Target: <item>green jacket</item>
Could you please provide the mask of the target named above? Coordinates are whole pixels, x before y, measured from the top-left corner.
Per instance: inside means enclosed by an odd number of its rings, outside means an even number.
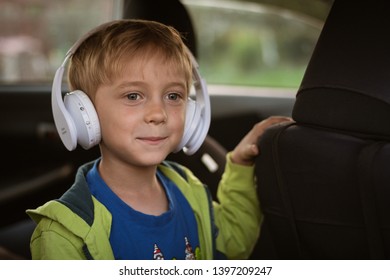
[[[259,234],[261,218],[262,217],[257,197],[254,176],[254,168],[234,164],[228,159],[224,173],[219,185],[217,195],[219,203],[211,200],[208,190],[187,168],[180,166],[185,175],[181,175],[173,168],[163,164],[159,166],[160,170],[177,185],[187,199],[194,212],[198,225],[201,259],[212,259],[216,257],[216,250],[230,259],[243,259],[248,258],[255,244]],[[36,222],[37,226],[32,236],[30,246],[33,259],[115,259],[109,240],[111,225],[111,214],[100,202],[91,195],[85,178],[87,173],[93,167],[93,162],[84,165],[78,169],[74,185],[59,199],[50,201],[34,210],[27,210],[28,215]]]

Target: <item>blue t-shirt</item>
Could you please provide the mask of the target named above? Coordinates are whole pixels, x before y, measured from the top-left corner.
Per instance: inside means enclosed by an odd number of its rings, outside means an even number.
[[[107,185],[103,180],[100,175],[97,168],[99,161],[96,161],[94,167],[87,173],[87,181],[92,194],[97,199],[109,210],[112,215],[112,224],[110,236],[110,241],[113,251],[115,259],[136,259],[140,260],[155,259],[194,259],[199,252],[199,243],[196,219],[192,210],[188,202],[176,185],[170,180],[160,171],[157,172],[157,177],[163,186],[169,202],[169,210],[158,216],[150,215],[142,213],[133,209],[118,197]]]

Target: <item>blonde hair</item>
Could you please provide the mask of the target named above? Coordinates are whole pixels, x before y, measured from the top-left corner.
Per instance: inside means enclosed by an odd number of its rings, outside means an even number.
[[[68,82],[71,90],[81,90],[88,94],[90,98],[94,99],[94,95],[100,85],[109,83],[114,77],[120,73],[125,65],[126,59],[130,57],[146,58],[157,53],[163,57],[165,62],[169,63],[178,68],[185,76],[187,83],[187,94],[192,82],[192,65],[189,53],[179,33],[174,28],[154,21],[138,20],[118,20],[112,22],[95,32],[81,43],[81,44],[71,58],[68,71]]]

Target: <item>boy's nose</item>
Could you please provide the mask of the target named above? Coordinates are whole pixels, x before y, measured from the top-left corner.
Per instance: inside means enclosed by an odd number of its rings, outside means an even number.
[[[145,117],[145,121],[148,123],[154,123],[158,124],[166,121],[167,117],[166,111],[163,102],[158,101],[154,101],[149,103],[146,107]]]

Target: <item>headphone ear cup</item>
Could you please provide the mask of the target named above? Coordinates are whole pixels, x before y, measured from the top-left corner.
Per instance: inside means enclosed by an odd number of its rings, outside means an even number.
[[[184,131],[181,142],[180,143],[175,151],[176,152],[178,152],[186,146],[190,140],[193,133],[196,129],[194,126],[196,126],[196,123],[194,122],[196,109],[196,102],[190,98],[188,98],[187,102],[186,115],[185,122]]]
[[[101,134],[99,120],[95,109],[92,102],[87,95],[83,91],[78,90],[65,94],[64,100],[64,104],[66,109],[69,113],[74,122],[77,133],[77,143],[85,149],[89,149],[99,143],[101,139]]]

